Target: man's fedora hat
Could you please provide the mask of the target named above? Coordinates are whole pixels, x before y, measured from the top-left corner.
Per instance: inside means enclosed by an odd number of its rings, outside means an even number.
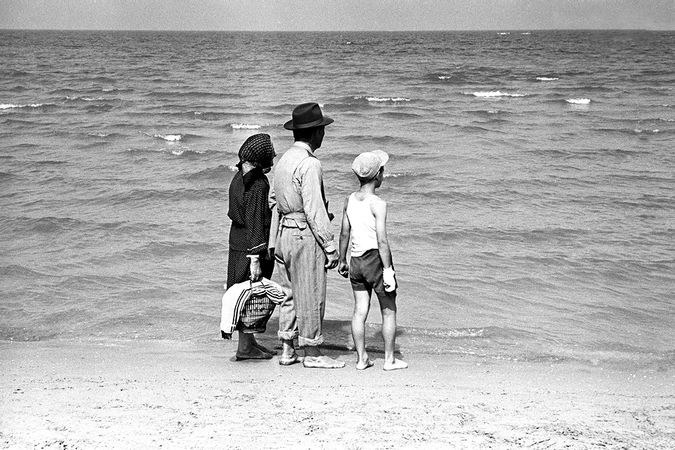
[[[325,126],[335,121],[331,118],[323,115],[321,109],[317,103],[311,102],[299,105],[293,110],[292,119],[284,124],[284,128],[290,130],[311,128]]]

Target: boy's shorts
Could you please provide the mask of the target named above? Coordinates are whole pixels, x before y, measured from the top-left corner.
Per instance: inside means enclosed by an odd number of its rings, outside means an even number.
[[[369,291],[374,290],[377,295],[391,297],[395,298],[397,292],[386,292],[384,287],[383,278],[383,266],[378,249],[371,249],[362,255],[357,257],[351,257],[349,271],[349,277],[353,290],[358,291]]]

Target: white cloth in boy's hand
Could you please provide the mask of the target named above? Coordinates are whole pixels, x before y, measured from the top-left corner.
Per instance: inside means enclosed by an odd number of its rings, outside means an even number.
[[[383,269],[383,283],[385,287],[385,292],[393,292],[396,288],[395,270],[391,267],[388,267]]]

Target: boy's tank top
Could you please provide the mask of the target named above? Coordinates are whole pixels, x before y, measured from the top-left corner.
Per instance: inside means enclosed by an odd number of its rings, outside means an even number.
[[[349,198],[346,212],[351,226],[351,256],[354,257],[362,256],[366,251],[373,249],[378,249],[376,229],[376,219],[371,210],[371,203],[375,196],[369,194],[364,200],[360,201],[356,198],[355,193],[352,193]]]

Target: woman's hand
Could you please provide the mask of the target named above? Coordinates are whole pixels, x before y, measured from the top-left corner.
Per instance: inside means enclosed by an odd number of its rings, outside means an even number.
[[[250,260],[250,277],[251,281],[255,282],[259,281],[262,277],[262,272],[258,255],[253,256],[249,256]]]

